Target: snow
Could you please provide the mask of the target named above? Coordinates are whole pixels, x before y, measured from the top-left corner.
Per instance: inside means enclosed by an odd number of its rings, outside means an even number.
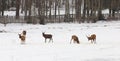
[[[16,15],[16,11],[3,11],[5,12],[4,15],[4,16],[8,16],[6,15],[11,16],[15,16]],[[37,8],[35,8],[35,13],[33,8],[32,7],[32,14],[30,15],[34,16],[32,15],[37,15]],[[60,9],[60,15],[64,15],[65,14],[65,10],[64,9]],[[108,14],[109,12],[109,10],[107,9],[103,10],[102,11],[103,14]],[[75,9],[74,8],[72,12],[72,9],[70,9],[70,14],[74,14],[75,13]],[[55,10],[53,9],[50,11],[52,12],[51,15],[54,15],[55,14]],[[19,16],[24,16],[24,13],[25,12],[21,13],[21,8],[19,14],[21,15]],[[56,10],[56,15],[59,15],[58,10]],[[82,9],[81,14],[83,11]],[[49,14],[49,10],[48,13],[46,14]]]
[[[4,16],[7,16],[8,15],[8,16],[15,16],[16,15],[16,11],[4,11],[5,13],[4,13]],[[60,10],[60,15],[64,15],[65,14],[65,10],[62,9],[62,10]],[[35,10],[36,12],[34,12],[32,11],[32,14],[31,14],[32,16],[37,15],[37,7],[36,10]],[[20,14],[20,16],[24,16],[25,14],[24,13],[21,13],[21,9],[19,14]],[[55,10],[51,10],[52,14],[51,15],[54,15],[55,14]],[[76,12],[73,10],[73,13],[72,10],[70,10],[70,14],[72,14]],[[56,13],[56,15],[58,15],[58,9]],[[48,11],[48,14],[49,14],[49,11]],[[33,10],[33,9],[32,9]]]
[[[15,23],[7,24],[7,25],[5,28],[3,24],[0,24],[0,31],[6,31],[0,33],[0,61],[120,61],[120,40],[120,21],[111,21],[109,22],[105,22],[89,23],[80,23],[82,24],[74,23],[62,23],[58,24],[58,23],[53,24],[49,23],[50,24],[43,25],[35,24],[37,25],[29,24],[25,24]],[[18,37],[18,33],[21,33],[23,29],[27,31],[26,42],[26,44],[25,45],[21,45],[20,39]],[[48,33],[53,35],[53,43],[44,43],[44,39],[42,35],[42,32]],[[97,42],[96,44],[92,44],[87,40],[86,35],[88,35],[93,34],[93,33],[97,35]],[[76,35],[79,37],[80,43],[81,44],[73,44],[75,43],[70,44],[70,40],[72,35]]]
[[[104,9],[106,10],[102,10],[102,13],[107,14],[109,14],[109,9]]]
[[[4,11],[4,16],[15,16],[16,15],[16,11]],[[24,14],[20,12],[20,16],[24,16]]]

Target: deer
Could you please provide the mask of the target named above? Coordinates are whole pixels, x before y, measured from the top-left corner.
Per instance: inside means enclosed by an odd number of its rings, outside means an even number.
[[[46,40],[49,39],[49,44],[52,40],[53,43],[53,39],[51,34],[46,34],[43,32],[42,34],[45,39],[45,44],[46,42]]]
[[[76,35],[72,35],[70,42],[70,45],[73,39],[73,43],[81,44],[80,43],[78,37]]]
[[[26,31],[24,29],[24,32],[23,30],[21,34],[18,34],[20,39],[21,39],[21,44],[25,44],[26,36]]]
[[[24,34],[22,35],[26,35],[26,31],[24,29],[22,33]]]
[[[91,36],[86,36],[89,42],[91,39],[91,43],[96,43],[96,35],[94,34],[89,35]]]

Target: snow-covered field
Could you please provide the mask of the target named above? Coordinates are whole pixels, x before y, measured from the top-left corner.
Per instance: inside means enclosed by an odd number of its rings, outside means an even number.
[[[7,24],[7,25],[5,28],[3,24],[0,24],[0,31],[4,31],[0,33],[0,61],[120,61],[120,21],[113,21],[111,22],[98,22],[94,24],[92,23],[89,24],[85,23],[80,24],[74,23],[76,24],[70,23],[52,24],[42,25],[36,24],[38,25],[26,24]],[[26,42],[26,44],[25,45],[21,45],[20,39],[18,37],[18,33],[21,33],[23,29],[27,31]],[[42,32],[49,33],[53,35],[53,43],[44,43],[44,39],[42,35]],[[93,34],[93,33],[97,35],[97,44],[92,44],[87,40],[86,35],[88,35]],[[70,44],[70,40],[72,35],[76,35],[79,37],[80,43],[81,44]]]

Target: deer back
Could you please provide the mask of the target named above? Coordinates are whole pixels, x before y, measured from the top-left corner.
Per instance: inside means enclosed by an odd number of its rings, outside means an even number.
[[[79,44],[80,43],[78,37],[75,35],[72,36],[73,41],[77,42]]]
[[[75,35],[73,35],[72,38],[73,40],[78,41],[78,37]]]
[[[21,40],[24,41],[25,41],[25,36],[21,36]]]
[[[96,39],[96,35],[94,34],[92,34],[91,37],[92,39]]]
[[[48,38],[52,38],[52,35],[50,34],[41,33],[43,34],[43,37]]]

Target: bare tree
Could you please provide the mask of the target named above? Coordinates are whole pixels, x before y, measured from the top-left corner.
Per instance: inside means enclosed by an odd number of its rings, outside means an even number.
[[[82,0],[75,0],[75,10],[76,14],[75,12],[76,16],[76,20],[80,22],[82,21],[80,21],[81,19],[81,12]]]
[[[58,4],[58,0],[56,0],[54,1],[55,5],[54,7],[55,9],[55,15],[54,13],[55,17],[55,21],[56,21],[57,9]]]
[[[60,12],[61,0],[58,0],[58,9],[59,21],[60,23]]]
[[[52,4],[52,0],[49,0],[49,20],[51,20],[51,14],[52,6],[51,8]]]
[[[38,0],[38,5],[39,5],[38,9],[39,19],[40,19],[39,23],[44,25],[45,23],[45,7],[44,9],[45,5],[45,0]]]
[[[32,2],[34,0],[29,0],[28,3],[28,9],[29,15],[28,13],[28,18],[31,24],[32,23],[33,23],[31,16],[31,12]]]
[[[2,0],[1,5],[2,16],[4,16],[4,12],[6,5],[5,1],[6,3],[6,0]]]
[[[21,12],[22,14],[25,9],[25,0],[21,0]]]
[[[65,15],[64,20],[65,22],[69,22],[70,18],[70,11],[69,4],[69,0],[66,0],[65,3]]]
[[[87,8],[86,10],[87,2],[86,4],[87,0],[84,0],[84,4],[83,11],[83,16],[82,17],[84,21],[86,18],[86,12]]]
[[[1,8],[2,4],[2,0],[0,0],[0,15],[1,17],[1,13],[2,9],[1,10],[2,6]]]
[[[16,0],[16,19],[20,18],[19,17],[19,13],[20,5],[21,0]]]
[[[27,15],[28,11],[27,13],[28,7],[28,1],[30,0],[25,0],[24,7],[25,16],[24,19],[27,20],[28,19]]]

